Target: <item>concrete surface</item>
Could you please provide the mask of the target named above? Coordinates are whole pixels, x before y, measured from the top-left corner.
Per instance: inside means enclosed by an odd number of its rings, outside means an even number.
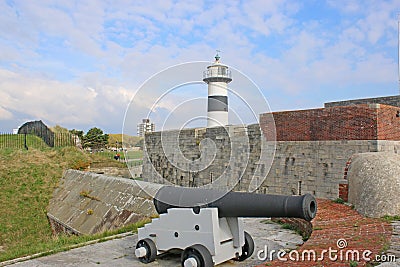
[[[388,250],[387,250],[385,254],[388,255],[395,255],[396,257],[396,262],[386,262],[376,266],[379,267],[400,267],[400,221],[394,221],[391,223],[393,228],[392,236],[390,242],[390,246]]]
[[[375,153],[366,153],[356,154],[352,156],[352,160],[348,172],[348,184],[349,182],[348,200],[360,214],[369,217],[379,218],[385,215],[400,215],[400,155],[393,153],[373,152]]]
[[[135,234],[123,238],[81,247],[64,252],[10,265],[16,267],[57,266],[66,266],[70,267],[75,266],[87,267],[92,266],[108,266],[153,267],[157,266],[170,267],[181,266],[180,259],[180,254],[167,254],[161,255],[153,262],[149,264],[143,264],[133,255],[137,240],[137,235]],[[280,225],[273,223],[269,220],[265,219],[250,219],[246,218],[244,221],[246,231],[250,233],[254,240],[256,245],[253,255],[248,259],[242,262],[229,261],[217,266],[254,266],[266,261],[262,261],[257,258],[257,252],[262,249],[268,248],[269,252],[273,249],[278,250],[283,248],[292,249],[303,243],[302,238],[291,230],[282,229]]]

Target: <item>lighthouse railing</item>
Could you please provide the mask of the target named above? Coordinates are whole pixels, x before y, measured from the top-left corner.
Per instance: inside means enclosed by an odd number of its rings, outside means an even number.
[[[231,71],[224,68],[219,68],[217,69],[205,70],[203,73],[203,78],[219,77],[226,78],[232,78]]]

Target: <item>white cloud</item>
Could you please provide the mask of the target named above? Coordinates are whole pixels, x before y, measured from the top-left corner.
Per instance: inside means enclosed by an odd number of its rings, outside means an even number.
[[[36,78],[5,70],[0,68],[0,95],[1,117],[10,118],[9,112],[16,112],[29,115],[29,119],[41,119],[47,121],[51,124],[87,126],[91,124],[93,125],[103,118],[110,120],[113,116],[118,118],[122,121],[122,115],[130,97],[129,91],[121,87],[111,85],[103,84],[97,88],[87,87],[72,82],[64,83],[59,81]]]
[[[20,113],[35,118],[48,120],[56,124],[83,125],[102,123],[115,125],[132,95],[147,78],[169,66],[179,63],[195,60],[211,60],[216,48],[222,50],[222,61],[235,67],[249,76],[263,89],[266,95],[284,99],[283,104],[274,107],[285,108],[299,101],[299,97],[313,91],[337,85],[350,92],[353,85],[377,85],[377,89],[395,84],[397,67],[394,58],[397,42],[397,23],[393,13],[400,8],[398,1],[327,1],[327,7],[336,15],[320,21],[312,16],[303,17],[311,3],[297,3],[293,1],[227,1],[223,2],[183,1],[158,1],[146,2],[121,0],[116,3],[112,1],[62,1],[57,3],[16,1],[13,7],[1,1],[0,34],[0,113],[5,119]],[[157,92],[150,89],[135,105],[148,108]],[[175,102],[165,102],[160,107],[166,112],[174,107]],[[328,98],[330,92],[322,91]]]
[[[0,120],[8,120],[13,118],[13,114],[9,111],[1,106],[0,107]]]

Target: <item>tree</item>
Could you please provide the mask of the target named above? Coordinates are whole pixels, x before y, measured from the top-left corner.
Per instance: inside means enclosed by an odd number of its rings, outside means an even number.
[[[73,130],[69,130],[70,133],[79,137],[80,140],[84,139],[83,138],[84,132],[81,130],[71,129]]]
[[[69,132],[68,129],[63,127],[59,125],[57,125],[55,126],[50,128],[51,131],[55,133],[60,133],[65,134]]]
[[[82,139],[84,149],[85,148],[90,148],[96,150],[98,150],[102,148],[105,148],[108,142],[108,138],[109,138],[108,134],[104,134],[102,130],[98,128],[94,127],[95,128],[91,128],[83,137],[83,141]]]

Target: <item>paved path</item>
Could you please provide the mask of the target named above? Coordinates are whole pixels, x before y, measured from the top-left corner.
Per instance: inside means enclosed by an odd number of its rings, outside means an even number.
[[[294,261],[287,257],[287,261],[275,260],[267,265],[270,267],[304,267],[319,266],[340,267],[349,266],[350,259],[355,259],[358,267],[365,267],[369,266],[368,259],[363,258],[362,253],[367,250],[372,252],[370,259],[374,260],[375,255],[380,255],[382,250],[386,248],[387,244],[392,238],[393,249],[396,249],[393,242],[395,235],[390,224],[380,219],[368,218],[362,216],[349,206],[347,205],[335,203],[331,200],[317,199],[318,205],[318,211],[315,219],[312,221],[314,230],[311,236],[306,243],[297,250],[299,256],[303,253],[311,250],[315,251],[319,258],[324,258],[316,262],[312,257],[298,260],[293,257]],[[344,255],[333,260],[326,254],[322,254],[322,250],[327,250],[331,248],[338,251],[338,255]],[[387,262],[380,265],[383,267],[400,267],[400,262]],[[358,251],[360,256],[358,260],[356,257],[351,258],[351,251]],[[395,254],[388,251],[383,255],[391,255]],[[346,260],[346,254],[350,251],[349,257]]]
[[[396,257],[396,262],[394,263],[386,262],[388,263],[383,263],[377,266],[378,267],[400,267],[400,221],[395,221],[391,223],[393,230],[390,242],[390,247],[387,252],[387,254],[395,255]]]
[[[156,266],[171,267],[181,266],[179,254],[166,254],[158,257],[155,262],[148,264],[144,264],[138,261],[134,255],[134,250],[137,240],[137,235],[133,235],[105,242],[86,246],[78,248],[52,255],[17,263],[10,266],[17,267],[56,266],[79,266],[83,267],[90,266],[97,266],[101,265],[106,266],[152,267]],[[271,222],[265,223],[266,219],[244,219],[245,230],[250,233],[254,240],[256,245],[255,251],[251,257],[243,262],[229,261],[218,266],[254,266],[265,262],[257,259],[257,251],[266,247],[270,250],[273,249],[278,250],[282,248],[294,249],[303,242],[301,237],[290,230],[282,229],[280,225]]]

